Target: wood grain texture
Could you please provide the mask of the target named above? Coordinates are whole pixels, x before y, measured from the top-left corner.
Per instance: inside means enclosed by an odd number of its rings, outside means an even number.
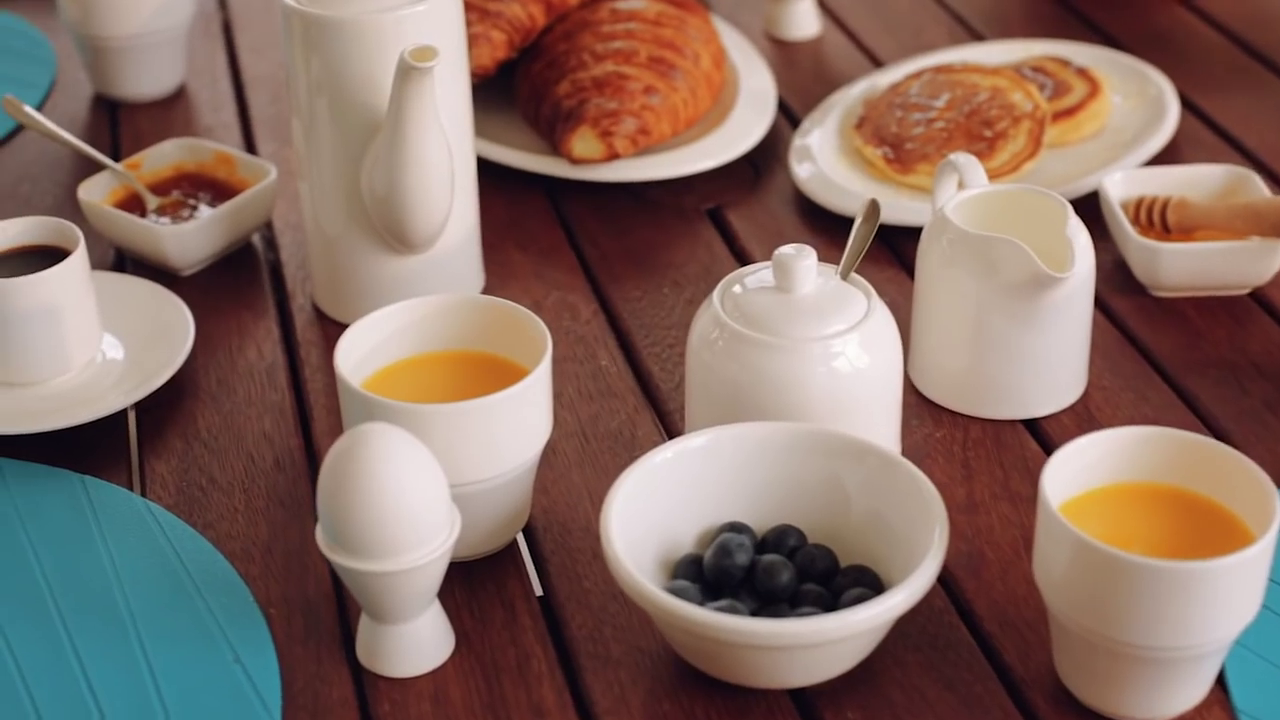
[[[115,257],[110,243],[87,227],[73,192],[79,182],[99,169],[93,162],[33,132],[20,129],[0,144],[0,167],[6,170],[6,183],[0,195],[0,219],[34,215],[50,215],[73,221],[85,231],[91,263],[96,269],[110,269]],[[131,488],[129,433],[126,412],[121,412],[85,426],[33,436],[0,437],[0,456],[44,463],[83,473]],[[108,155],[112,150],[111,110],[106,103],[96,100],[70,38],[58,21],[53,4],[36,0],[11,0],[2,8],[16,13],[42,30],[51,41],[57,56],[58,78],[41,112]]]
[[[370,713],[376,719],[398,720],[431,714],[458,720],[525,717],[572,718],[576,711],[517,547],[512,546],[487,559],[452,566],[440,594],[458,635],[457,651],[447,664],[431,675],[408,681],[392,681],[362,672]],[[323,454],[342,431],[332,368],[332,348],[343,328],[318,313],[311,302],[304,228],[294,166],[284,55],[280,49],[281,19],[278,4],[255,0],[228,0],[227,4],[254,151],[278,165],[280,189],[267,248],[274,260],[283,297],[278,299],[285,311],[285,340],[293,352],[313,453]],[[500,251],[485,248],[491,289],[502,287],[502,269],[514,265]],[[483,205],[482,227],[489,228],[489,209],[503,206],[500,200]],[[359,611],[353,599],[344,594],[347,611],[352,620]],[[522,229],[513,227],[506,243],[512,248]],[[550,473],[559,470],[552,461],[543,460]],[[346,717],[336,710],[323,717]]]
[[[291,718],[357,717],[356,689],[346,659],[336,601],[327,565],[314,546],[314,503],[309,485],[310,470],[298,422],[297,407],[266,265],[256,245],[248,245],[190,278],[177,279],[130,262],[130,270],[168,286],[190,305],[198,328],[193,354],[175,378],[139,407],[137,421],[143,480],[147,496],[183,518],[218,547],[243,576],[265,614],[275,640],[283,681],[285,716]],[[127,156],[170,136],[200,135],[237,147],[243,142],[218,3],[201,2],[192,33],[186,90],[162,102],[119,108],[120,153]]]
[[[1246,47],[1261,57],[1274,73],[1280,72],[1280,36],[1276,32],[1276,28],[1280,28],[1280,5],[1268,0],[1188,0],[1187,4],[1227,34],[1231,40]]]
[[[904,454],[916,460],[939,484],[953,516],[954,537],[944,578],[998,653],[1002,672],[1020,688],[1021,698],[1038,718],[1094,718],[1060,688],[1048,654],[1048,638],[1041,606],[1030,575],[1030,540],[1034,521],[1035,479],[1044,454],[1016,424],[976,421],[942,410],[908,387]],[[1111,425],[1153,422],[1201,430],[1191,414],[1131,346],[1124,336],[1100,314],[1096,314],[1090,389],[1074,407],[1029,427],[1038,438],[1052,448],[1080,434]],[[807,233],[821,238],[820,252],[826,260],[836,260],[848,224],[816,208],[792,189],[782,165],[785,144],[773,150],[772,156],[759,157],[758,166],[776,168],[774,194],[723,209],[729,224],[753,258],[762,258],[780,242],[776,238],[794,238]],[[975,38],[931,1],[902,0],[892,5],[842,2],[831,4],[839,25],[853,28],[861,44],[886,62],[934,48],[931,43],[952,44]],[[778,75],[784,101],[800,117],[838,86],[870,68],[870,59],[860,56],[851,44],[841,52],[841,66],[849,69],[850,78],[827,78],[808,69],[804,58],[813,50],[764,42],[745,8],[739,13],[717,4],[764,47]],[[911,285],[884,247],[873,249],[861,270],[884,297],[904,328],[909,321]],[[918,232],[897,228],[882,228],[882,238],[910,268]],[[1193,717],[1223,717],[1228,712],[1220,693]],[[824,37],[824,55],[833,53],[840,35],[830,31]],[[789,141],[789,131],[783,127],[769,142]],[[769,145],[761,146],[756,156],[769,154]]]

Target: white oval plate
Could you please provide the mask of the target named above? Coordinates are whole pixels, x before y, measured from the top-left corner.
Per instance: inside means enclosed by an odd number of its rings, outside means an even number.
[[[191,311],[182,299],[166,288],[145,278],[114,272],[94,270],[92,275],[104,331],[102,348],[97,358],[68,377],[32,386],[0,386],[0,435],[17,435],[41,433],[85,424],[125,409],[148,396],[175,375],[189,355],[194,343],[195,325]]]
[[[778,90],[771,68],[753,44],[725,19],[712,16],[730,62],[725,87],[715,105],[699,123],[682,134],[639,155],[602,163],[574,164],[561,157],[524,122],[516,107],[509,72],[474,88],[476,151],[479,157],[501,165],[541,175],[574,180],[610,183],[644,182],[674,179],[714,169],[736,160],[758,145],[774,123],[778,109]]]
[[[1181,112],[1180,99],[1171,80],[1155,66],[1131,55],[1104,46],[1067,40],[1030,38],[986,41],[954,46],[915,56],[879,69],[832,93],[804,119],[794,136],[787,161],[794,184],[813,202],[835,213],[853,217],[867,197],[876,197],[882,206],[882,223],[921,228],[932,214],[929,194],[885,180],[844,148],[840,130],[844,121],[863,101],[904,76],[929,66],[957,62],[1003,64],[1034,55],[1059,55],[1099,71],[1108,82],[1114,106],[1106,127],[1096,136],[1071,146],[1046,149],[1033,167],[1013,182],[1040,186],[1072,200],[1095,191],[1108,172],[1142,166],[1167,145],[1177,130]]]

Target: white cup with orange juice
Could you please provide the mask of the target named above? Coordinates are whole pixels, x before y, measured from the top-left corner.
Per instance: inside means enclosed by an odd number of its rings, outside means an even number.
[[[372,420],[386,421],[407,429],[432,450],[443,468],[462,519],[462,529],[453,554],[455,560],[473,559],[495,553],[511,542],[528,521],[537,469],[553,428],[552,341],[549,330],[536,314],[508,300],[481,294],[441,294],[405,300],[370,313],[348,327],[337,343],[333,354],[343,430]]]
[[[1167,427],[1127,426],[1091,432],[1060,447],[1046,462],[1040,477],[1033,554],[1034,578],[1047,609],[1054,666],[1062,682],[1080,702],[1101,715],[1118,720],[1169,720],[1193,709],[1208,695],[1232,646],[1261,610],[1275,550],[1280,511],[1276,487],[1265,471],[1242,453],[1207,436]]]

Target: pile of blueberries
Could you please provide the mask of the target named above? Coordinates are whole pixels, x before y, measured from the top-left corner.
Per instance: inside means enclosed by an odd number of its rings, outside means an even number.
[[[829,546],[811,542],[800,528],[790,524],[778,524],[759,536],[751,526],[739,521],[729,521],[717,528],[714,539],[703,553],[692,552],[684,555],[675,563],[671,579],[664,587],[666,591],[684,600],[724,613],[777,618],[815,615],[851,607],[872,599],[885,591],[885,585],[876,571],[863,564],[841,565],[837,555]]]

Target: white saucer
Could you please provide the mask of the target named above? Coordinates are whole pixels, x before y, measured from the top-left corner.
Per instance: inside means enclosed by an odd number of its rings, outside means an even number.
[[[194,319],[187,305],[171,291],[149,280],[121,273],[94,270],[93,279],[104,331],[102,348],[97,358],[87,366],[64,378],[32,386],[0,385],[0,435],[34,434],[81,425],[118,412],[148,396],[173,376],[186,360],[193,346],[195,331]]]
[[[574,180],[611,183],[660,181],[688,176],[726,165],[750,151],[766,136],[778,114],[778,89],[768,62],[745,36],[727,21],[715,15],[712,19],[722,39],[730,64],[725,87],[718,102],[698,124],[682,134],[637,156],[593,164],[573,164],[561,157],[522,120],[516,107],[509,71],[474,89],[476,151],[479,157],[501,165],[541,175]]]
[[[987,41],[952,46],[891,64],[832,93],[806,117],[795,133],[787,163],[794,183],[812,201],[835,213],[853,217],[869,195],[878,198],[882,209],[882,223],[921,228],[932,214],[929,194],[882,179],[860,160],[844,150],[840,129],[861,102],[909,73],[934,65],[957,62],[1000,64],[1035,55],[1058,55],[1097,70],[1108,82],[1114,106],[1106,127],[1097,136],[1067,147],[1046,149],[1033,167],[1012,182],[1036,185],[1053,191],[1070,200],[1095,192],[1104,176],[1113,171],[1141,166],[1155,156],[1173,137],[1180,121],[1181,103],[1173,83],[1161,70],[1137,57],[1103,46],[1067,40],[1030,38]]]

